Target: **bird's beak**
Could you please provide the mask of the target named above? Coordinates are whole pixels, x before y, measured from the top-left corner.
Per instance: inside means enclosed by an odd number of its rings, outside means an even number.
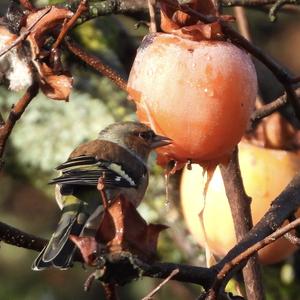
[[[164,146],[171,144],[173,141],[169,138],[164,136],[156,135],[153,139],[151,144],[151,148],[153,149]]]

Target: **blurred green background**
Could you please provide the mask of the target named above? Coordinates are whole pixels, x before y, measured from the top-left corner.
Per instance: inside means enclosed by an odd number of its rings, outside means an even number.
[[[10,138],[5,157],[6,162],[4,172],[0,178],[0,220],[25,231],[48,239],[56,226],[59,216],[59,211],[54,200],[53,187],[47,185],[48,180],[55,175],[54,167],[66,159],[75,146],[86,140],[95,138],[102,128],[113,121],[135,119],[134,108],[127,100],[125,94],[106,78],[100,76],[66,53],[65,60],[74,77],[75,85],[69,103],[50,100],[40,94],[30,105],[15,128]],[[67,271],[49,270],[41,272],[30,271],[31,264],[37,253],[1,243],[0,254],[0,299],[11,300],[41,300],[102,299],[102,288],[97,282],[88,293],[83,292],[82,286],[89,273],[78,264],[72,269]],[[203,265],[205,260],[201,249],[196,246],[186,229],[181,215],[177,189],[180,174],[171,178],[170,199],[166,200],[164,179],[162,170],[156,166],[154,156],[151,161],[151,170],[153,174],[145,200],[139,209],[142,215],[150,222],[159,222],[171,226],[161,236],[159,243],[159,254],[163,261]],[[92,53],[100,57],[126,78],[139,43],[148,30],[145,26],[135,28],[138,19],[124,16],[106,16],[87,22],[73,30],[73,37]],[[255,42],[296,74],[300,75],[300,15],[299,10],[291,13],[280,13],[277,23],[270,23],[266,13],[256,10],[248,10],[251,31]],[[295,256],[280,264],[264,268],[264,280],[267,291],[267,299],[300,300],[298,252]],[[169,282],[155,297],[155,299],[195,299],[201,289],[197,286],[175,282]],[[121,299],[140,299],[153,289],[159,281],[147,278],[143,278],[120,288]],[[262,93],[267,101],[281,94],[282,88],[264,67],[257,63]],[[6,114],[11,106],[21,94],[11,93],[4,87],[0,87],[0,110]],[[0,7],[0,14],[4,15],[9,1],[1,0]],[[297,123],[287,108],[284,112],[292,122]],[[37,1],[37,5],[46,5],[48,1]]]

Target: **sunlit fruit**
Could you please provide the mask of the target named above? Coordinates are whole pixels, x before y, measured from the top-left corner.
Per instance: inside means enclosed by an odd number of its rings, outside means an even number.
[[[249,56],[241,49],[228,42],[208,40],[194,41],[170,34],[149,34],[143,41],[139,49],[130,74],[128,85],[129,94],[136,104],[138,117],[143,122],[147,123],[158,133],[170,137],[174,141],[172,145],[162,148],[160,154],[167,158],[182,162],[189,160],[201,163],[209,161],[219,161],[230,153],[242,137],[254,107],[254,102],[257,92],[257,79],[255,69]]]
[[[242,143],[238,146],[240,150],[239,155],[241,170],[247,194],[252,197],[251,207],[254,225],[258,222],[270,206],[271,202],[276,198],[300,169],[300,158],[295,154],[290,152],[279,150],[273,150],[262,148],[248,144]],[[213,177],[208,188],[203,216],[203,220],[207,243],[211,251],[216,255],[222,257],[236,244],[236,241],[233,222],[222,179],[218,168]],[[181,202],[186,223],[193,237],[203,247],[205,243],[204,232],[201,226],[198,214],[204,205],[203,190],[202,167],[193,165],[192,171],[185,169],[181,183]],[[281,239],[262,249],[259,253],[261,262],[268,264],[279,262],[289,256],[295,250],[295,246],[282,237]]]

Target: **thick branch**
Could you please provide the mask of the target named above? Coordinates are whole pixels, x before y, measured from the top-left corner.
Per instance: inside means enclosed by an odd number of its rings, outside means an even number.
[[[235,229],[236,237],[238,242],[246,236],[253,226],[252,222],[251,209],[250,205],[252,200],[246,194],[243,183],[239,166],[238,155],[238,150],[236,148],[227,167],[221,165],[221,171],[227,196],[231,210]],[[258,262],[258,256],[254,254],[249,260],[243,271],[244,280],[248,299],[264,299],[264,295],[261,277],[261,274]]]
[[[124,1],[112,0],[107,0],[101,1],[91,1],[88,5],[88,11],[80,18],[80,22],[84,22],[91,19],[101,16],[113,14],[133,14],[139,12],[148,12],[148,7],[147,0],[128,0]],[[63,5],[66,7],[74,11],[75,11],[79,4],[80,0],[74,0],[70,3]]]
[[[33,235],[26,233],[15,228],[4,223],[0,222],[0,241],[2,241],[8,244],[28,249],[37,251],[41,251],[44,247],[48,241],[40,238],[38,238]]]

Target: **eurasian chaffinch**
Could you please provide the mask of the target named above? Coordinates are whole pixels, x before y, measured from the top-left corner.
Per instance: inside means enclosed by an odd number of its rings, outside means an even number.
[[[143,198],[148,184],[148,174],[147,161],[151,150],[171,143],[171,139],[155,134],[150,128],[143,124],[135,122],[118,122],[110,125],[100,132],[97,139],[78,146],[71,154],[68,160],[56,168],[61,171],[61,175],[49,182],[56,185],[56,199],[62,211],[62,215],[57,228],[46,247],[41,252],[32,265],[32,270],[41,270],[51,266],[66,269],[72,265],[72,259],[76,249],[75,244],[69,240],[70,234],[78,236],[95,236],[100,222],[103,209],[100,198],[100,194],[97,188],[98,181],[101,176],[104,180],[105,192],[108,201],[113,201],[120,193],[137,207]]]

